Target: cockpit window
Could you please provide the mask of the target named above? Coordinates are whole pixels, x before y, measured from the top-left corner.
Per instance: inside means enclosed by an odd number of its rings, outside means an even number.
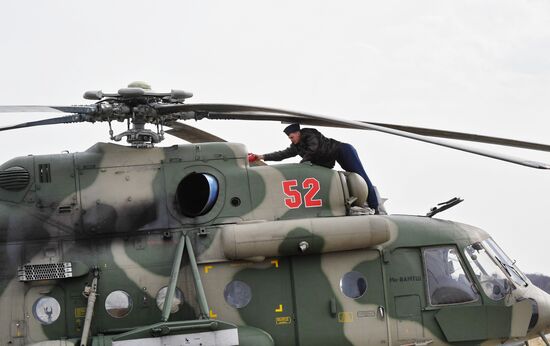
[[[465,253],[468,260],[479,283],[487,296],[493,300],[502,300],[511,289],[510,283],[504,273],[491,257],[490,255],[480,243],[476,243],[465,248]]]
[[[427,248],[423,250],[428,286],[429,297],[431,305],[438,305],[455,304],[471,302],[478,300],[478,295],[465,271],[459,258],[458,252],[455,247],[437,247],[435,248]]]
[[[496,243],[493,239],[488,239],[482,242],[484,246],[489,252],[501,265],[509,275],[514,282],[516,284],[520,286],[527,286],[528,284],[526,279],[523,273],[518,269],[516,265]]]

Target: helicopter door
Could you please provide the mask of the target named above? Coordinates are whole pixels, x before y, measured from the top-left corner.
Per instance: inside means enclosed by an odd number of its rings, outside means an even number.
[[[389,314],[392,318],[390,325],[392,339],[398,344],[412,343],[419,344],[427,344],[437,340],[458,341],[467,341],[484,339],[478,335],[478,329],[485,325],[486,319],[482,311],[481,300],[477,292],[474,288],[455,246],[438,246],[420,249],[416,248],[401,248],[394,250],[388,258],[388,262],[385,266],[389,297]],[[450,324],[448,316],[452,316],[452,324],[451,331],[460,334],[461,339],[449,340],[442,332],[442,325],[446,327]],[[454,328],[458,325],[463,326],[468,325],[468,328]]]
[[[389,305],[388,309],[388,313],[391,318],[390,327],[392,336],[392,340],[396,340],[400,343],[408,342],[413,343],[426,339],[422,319],[422,307],[426,306],[426,301],[424,291],[423,273],[420,253],[420,249],[410,248],[401,248],[393,251],[385,267],[389,295],[388,300]]]
[[[296,309],[297,331],[300,345],[348,345],[371,344],[385,344],[388,336],[387,331],[383,279],[379,252],[374,250],[363,250],[294,257],[292,259],[292,268]]]

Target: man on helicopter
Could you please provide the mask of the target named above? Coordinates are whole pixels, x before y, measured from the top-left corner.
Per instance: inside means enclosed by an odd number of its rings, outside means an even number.
[[[374,209],[375,213],[379,214],[379,202],[376,190],[366,173],[355,149],[351,144],[340,142],[334,139],[323,136],[318,130],[311,128],[300,128],[299,124],[295,123],[286,127],[283,131],[291,141],[291,145],[287,148],[283,150],[261,155],[254,154],[248,155],[251,162],[258,160],[273,161],[278,161],[298,155],[302,157],[301,162],[308,162],[329,168],[333,168],[336,161],[345,171],[357,173],[366,181],[368,188],[368,197],[367,202],[370,208]]]

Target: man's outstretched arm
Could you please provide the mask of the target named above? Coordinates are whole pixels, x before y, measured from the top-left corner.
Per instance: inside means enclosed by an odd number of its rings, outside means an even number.
[[[293,146],[291,146],[281,151],[277,151],[270,153],[262,155],[258,155],[258,158],[267,161],[279,161],[298,155],[297,149]]]

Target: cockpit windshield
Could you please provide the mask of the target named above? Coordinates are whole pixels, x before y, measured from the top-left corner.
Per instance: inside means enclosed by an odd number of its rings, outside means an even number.
[[[516,284],[522,286],[527,286],[528,284],[526,279],[524,275],[515,264],[496,243],[493,239],[490,238],[482,242],[484,246],[491,254],[503,267],[514,282]]]
[[[491,256],[480,243],[475,243],[465,248],[465,254],[476,277],[486,295],[493,300],[498,300],[503,299],[510,290],[510,282],[502,270],[491,257]]]

